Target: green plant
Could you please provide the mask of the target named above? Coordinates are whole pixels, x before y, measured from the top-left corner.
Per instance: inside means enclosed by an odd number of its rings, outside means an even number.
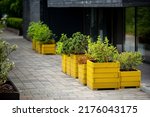
[[[67,40],[63,41],[62,53],[65,54],[70,55],[71,53],[71,48],[70,50],[71,43],[71,39],[69,37]]]
[[[7,26],[10,27],[17,29],[22,30],[22,26],[23,20],[22,18],[18,18],[10,17],[11,18],[7,18]]]
[[[36,33],[36,29],[40,27],[41,27],[42,23],[43,22],[38,21],[40,22],[30,22],[29,26],[27,30],[27,34],[29,38],[30,37],[32,39],[34,39]]]
[[[66,54],[67,52],[66,51],[67,49],[66,50],[67,40],[68,40],[68,38],[66,34],[61,34],[60,40],[57,43],[56,45],[57,45],[56,52],[57,54]],[[67,46],[68,48],[70,47]],[[65,41],[66,41],[66,42]],[[65,44],[64,44],[65,43]]]
[[[44,23],[40,21],[38,22],[32,22],[30,23],[27,31],[27,35],[33,39],[37,40],[42,43],[45,44],[51,44],[55,43],[54,37],[55,39],[55,34],[53,34],[52,30],[50,30],[48,26],[46,24],[42,24]]]
[[[34,38],[35,38],[42,43],[50,43],[48,42],[52,39],[53,35],[52,31],[51,31],[47,25],[42,23],[42,25],[36,29],[35,28],[35,33]]]
[[[139,52],[122,52],[120,55],[119,53],[118,60],[119,61],[121,66],[121,70],[127,71],[131,71],[137,69],[137,67],[141,64],[143,59],[142,58],[142,54]]]
[[[111,62],[116,61],[118,54],[117,48],[110,44],[109,43],[108,39],[106,37],[103,43],[101,39],[98,35],[98,37],[97,42],[92,42],[91,39],[88,39],[88,49],[86,53],[87,56],[92,60],[96,62]]]
[[[6,82],[7,80],[9,71],[11,70],[14,65],[15,64],[11,61],[10,60],[8,57],[15,49],[16,51],[17,46],[15,45],[11,45],[7,42],[2,40],[0,40],[0,85]]]
[[[9,15],[10,16],[22,17],[23,5],[23,0],[0,0],[0,9],[1,13],[5,13]]]
[[[73,34],[70,41],[71,41],[69,49],[70,49],[71,54],[81,54],[85,53],[85,52],[87,48],[88,43],[87,36],[82,34],[80,33],[82,32],[77,32]]]

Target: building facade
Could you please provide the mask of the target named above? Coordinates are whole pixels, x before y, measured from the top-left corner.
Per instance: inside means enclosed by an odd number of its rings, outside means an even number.
[[[99,34],[103,38],[107,36],[111,43],[112,43],[121,51],[137,51],[137,50],[141,51],[146,61],[150,61],[150,50],[149,45],[150,39],[148,36],[150,33],[150,28],[147,26],[143,28],[142,25],[150,25],[147,21],[150,17],[149,13],[150,0],[24,0],[24,35],[26,38],[26,31],[30,21],[37,21],[41,20],[49,26],[58,37],[59,37],[61,33],[65,33],[68,35],[72,35],[72,33],[79,31],[85,34],[90,35],[96,40],[96,38]],[[148,23],[144,24],[142,17]],[[144,28],[145,32],[141,32]]]

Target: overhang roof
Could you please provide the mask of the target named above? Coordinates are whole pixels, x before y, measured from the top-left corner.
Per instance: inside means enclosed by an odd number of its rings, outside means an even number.
[[[150,5],[150,0],[48,0],[48,7],[121,7],[136,6],[145,6]]]

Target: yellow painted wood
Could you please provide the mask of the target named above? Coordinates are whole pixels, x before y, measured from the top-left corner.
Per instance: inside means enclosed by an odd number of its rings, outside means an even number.
[[[94,68],[98,68],[96,67],[101,68],[116,68],[114,67],[120,68],[120,63],[118,62],[114,62],[100,63],[95,63],[89,60],[87,60],[87,63],[89,67]]]
[[[117,72],[121,69],[119,67],[117,68],[115,67],[114,69],[113,67],[109,68],[98,67],[94,68],[89,66],[87,66],[87,70],[88,72],[96,74],[97,73],[112,73]]]
[[[41,53],[41,49],[42,45],[39,41],[36,41],[36,51],[39,53]]]
[[[119,89],[120,85],[119,83],[110,82],[108,83],[92,83],[88,81],[87,80],[87,85],[89,88],[94,90],[95,89],[111,89],[109,88]]]
[[[97,78],[110,78],[119,77],[119,76],[118,72],[113,72],[115,73],[110,72],[109,74],[109,72],[105,73],[95,74],[97,73],[93,74],[92,72],[88,72],[87,70],[87,76],[94,79]]]
[[[36,48],[36,40],[34,39],[32,39],[32,49],[35,50]]]
[[[81,84],[86,85],[87,84],[87,80],[86,71],[87,73],[86,68],[86,64],[78,64],[78,77]]]
[[[72,57],[68,56],[66,58],[66,73],[69,75],[71,75],[71,58]]]
[[[140,87],[140,82],[121,82],[120,86],[121,88],[130,87]]]
[[[141,71],[139,70],[135,71],[121,71],[120,74],[122,76],[141,76]]]
[[[92,89],[98,89],[113,88],[117,89],[120,88],[120,75],[119,77],[120,71],[120,63],[118,62],[110,62],[110,66],[109,63],[94,63],[90,61],[87,61],[87,86],[91,88]]]
[[[121,83],[120,87],[140,87],[141,79],[141,71],[139,70],[135,71],[121,71],[120,74],[120,85]]]
[[[84,55],[76,55],[72,54],[71,57],[71,75],[73,78],[77,78],[78,76],[78,58]]]
[[[66,65],[67,67],[66,60],[67,55],[63,54],[62,57],[62,70],[65,74],[67,72],[67,68]]]
[[[108,82],[114,82],[115,84],[115,82],[119,83],[120,81],[120,79],[118,78],[104,78],[98,79],[100,78],[94,79],[89,79],[87,76],[88,81],[92,83],[108,83],[106,82],[110,83]]]
[[[56,52],[55,53],[56,48],[55,50],[56,44],[42,44],[42,54],[55,54]]]

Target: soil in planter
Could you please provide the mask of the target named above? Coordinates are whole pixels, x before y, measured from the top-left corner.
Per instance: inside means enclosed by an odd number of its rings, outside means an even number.
[[[13,87],[12,85],[6,83],[0,86],[0,93],[15,93],[16,92]]]
[[[136,69],[132,69],[126,70],[124,69],[120,69],[120,71],[138,71]]]

